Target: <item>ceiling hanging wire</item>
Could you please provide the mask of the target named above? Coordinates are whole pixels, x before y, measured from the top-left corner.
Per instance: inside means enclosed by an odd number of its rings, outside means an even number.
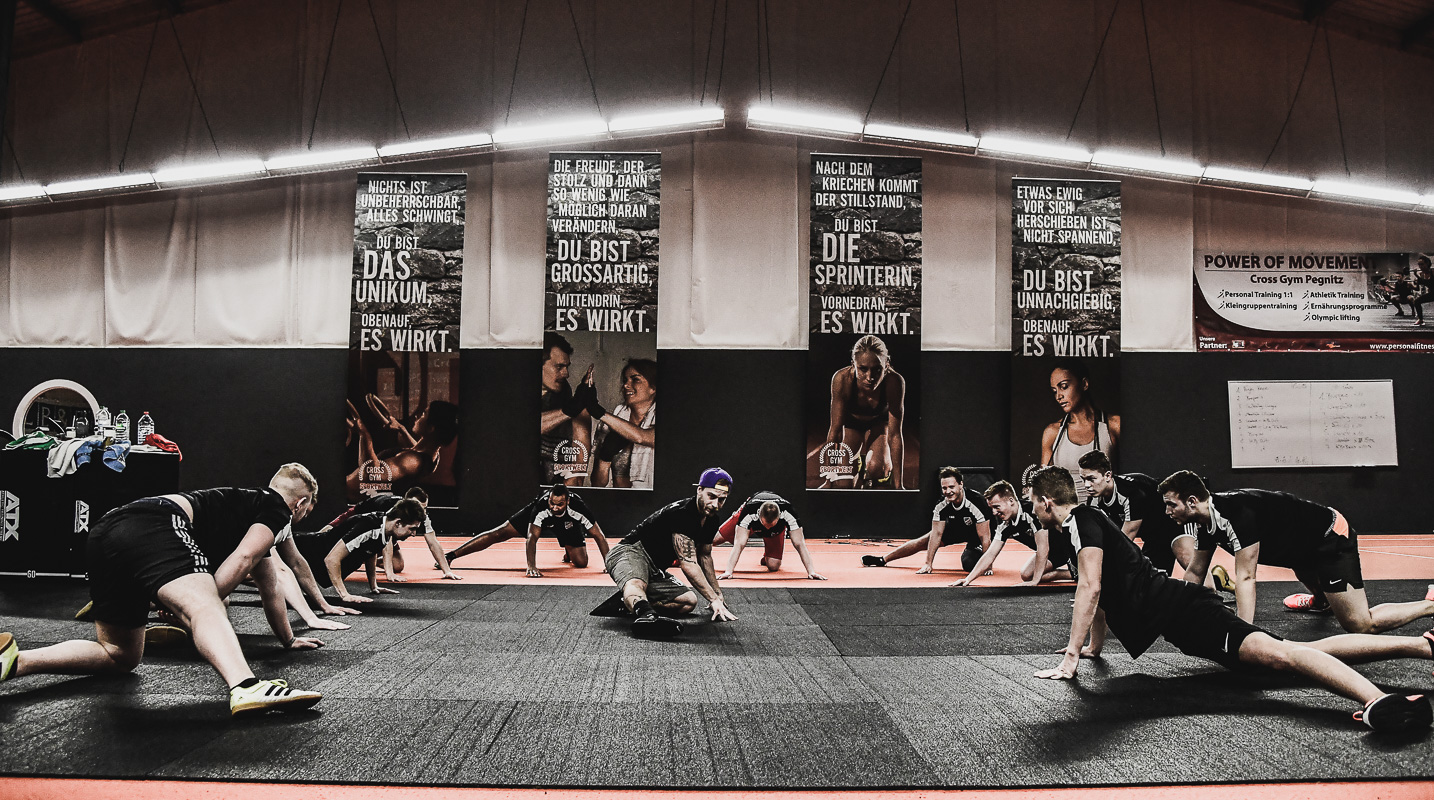
[[[365,0],[385,68],[404,130],[406,138],[411,139],[411,134],[408,127],[400,98],[395,75],[388,58],[377,19],[373,7],[372,0]],[[396,50],[395,59],[398,55]]]
[[[339,0],[335,14],[330,40],[325,59],[321,71],[321,76],[316,98],[311,125],[311,129],[307,141],[306,147],[311,150],[317,127],[318,116],[328,71],[330,65],[337,34],[337,28],[341,17],[344,0]]]
[[[145,85],[160,22],[161,18],[157,16],[152,30],[142,71],[140,83],[137,91],[135,101],[122,150],[122,154],[118,167],[120,172],[124,171],[128,148],[131,140],[143,90]]]
[[[1277,149],[1290,121],[1307,73],[1310,65],[1315,44],[1318,39],[1323,20],[1316,22],[1315,29],[1312,35],[1302,70],[1286,116],[1274,141],[1267,157],[1262,165],[1261,170],[1267,167]]]
[[[771,39],[769,19],[770,15],[770,0],[761,0],[762,6],[762,26],[766,43],[767,77],[768,102],[774,102],[773,67],[771,48]]]
[[[969,133],[970,127],[965,72],[964,67],[964,48],[961,34],[959,14],[959,0],[953,0],[953,9],[955,13],[955,30],[957,45],[958,69],[960,77],[961,98],[964,130]]]
[[[531,0],[525,0],[520,25],[520,29],[515,56],[514,66],[511,77],[504,119],[504,126],[508,124],[511,113],[515,87],[521,60],[521,55],[525,34],[527,18]]]
[[[705,105],[705,101],[710,71],[711,59],[716,28],[716,17],[719,0],[712,0],[712,12],[709,22],[707,47],[704,57],[704,68],[701,95],[699,105]]]
[[[594,102],[600,117],[602,114],[602,110],[595,84],[594,78],[580,33],[572,3],[572,0],[567,0],[567,4],[574,34],[582,60]]]
[[[1351,174],[1342,123],[1342,117],[1339,99],[1328,26],[1326,25],[1323,32],[1334,102],[1338,134],[1345,173],[1348,178]]]
[[[1072,135],[1082,107],[1099,66],[1101,57],[1120,5],[1120,0],[1116,0],[1101,38],[1088,76],[1083,89],[1065,139],[1068,141]]]
[[[912,6],[913,0],[908,0],[899,23],[897,31],[877,83],[867,110],[862,121],[863,126],[868,122],[877,100],[879,96],[880,90],[892,60],[900,43],[905,24]]]
[[[723,23],[718,65],[717,82],[714,103],[720,104],[720,96],[725,73],[725,55],[727,48],[728,27],[730,16],[730,0],[724,0],[723,7]]]
[[[189,63],[172,14],[167,15],[169,25],[173,34],[191,89],[216,155],[222,155],[202,101],[194,74]]]
[[[1146,52],[1151,91],[1160,150],[1162,158],[1167,154],[1163,136],[1163,128],[1160,113],[1159,103],[1153,66],[1153,58],[1145,5],[1145,0],[1140,0],[1139,5]]]

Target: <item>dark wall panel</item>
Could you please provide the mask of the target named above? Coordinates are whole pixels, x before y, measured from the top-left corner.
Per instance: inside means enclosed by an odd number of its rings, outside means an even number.
[[[1219,488],[1251,485],[1291,490],[1341,508],[1361,531],[1429,531],[1429,516],[1407,498],[1421,496],[1434,440],[1434,417],[1426,410],[1434,381],[1426,355],[1229,354],[1149,353],[1123,356],[1125,425],[1120,468],[1162,476],[1180,467],[1200,470]],[[610,534],[620,535],[658,505],[686,495],[703,467],[719,464],[735,474],[737,495],[768,488],[794,501],[812,535],[905,538],[925,531],[936,495],[934,470],[943,464],[992,467],[1008,475],[1009,355],[997,352],[930,352],[923,354],[921,494],[808,492],[802,488],[803,416],[800,400],[806,357],[802,351],[665,350],[660,353],[662,406],[656,492],[586,491],[592,507]],[[87,385],[111,410],[152,411],[159,430],[184,448],[183,487],[262,483],[282,461],[299,460],[312,468],[322,484],[317,520],[327,520],[341,508],[345,350],[211,349],[0,349],[0,416],[7,422],[23,393],[42,380],[65,377]],[[1225,382],[1234,379],[1380,378],[1394,376],[1401,465],[1399,469],[1230,470]],[[468,532],[498,524],[537,490],[537,351],[525,349],[463,351],[463,527]]]

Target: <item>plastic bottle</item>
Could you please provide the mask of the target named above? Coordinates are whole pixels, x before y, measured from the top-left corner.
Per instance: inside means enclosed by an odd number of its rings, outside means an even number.
[[[118,415],[115,418],[115,438],[117,442],[130,443],[130,437],[129,418],[124,410],[120,410]]]
[[[136,444],[143,445],[147,439],[154,431],[154,423],[152,418],[146,410],[137,424],[136,440]]]
[[[95,418],[95,425],[97,430],[111,426],[111,415],[106,406],[101,406]]]

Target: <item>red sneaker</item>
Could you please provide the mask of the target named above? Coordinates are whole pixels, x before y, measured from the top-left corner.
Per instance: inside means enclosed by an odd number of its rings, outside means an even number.
[[[1316,607],[1314,595],[1306,593],[1297,593],[1286,597],[1283,602],[1286,608],[1290,610],[1314,613],[1329,613],[1330,610],[1328,604]]]

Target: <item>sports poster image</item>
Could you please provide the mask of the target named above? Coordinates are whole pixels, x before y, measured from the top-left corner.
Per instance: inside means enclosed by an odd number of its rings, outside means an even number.
[[[658,379],[656,355],[661,164],[659,153],[551,153],[548,178],[544,335],[541,357],[542,390],[539,455],[544,482],[609,488],[652,489],[654,480]]]
[[[1080,479],[1079,458],[1093,450],[1103,450],[1117,465],[1120,432],[1121,252],[1121,189],[1119,181],[1012,179],[1012,341],[1010,453],[1012,473],[1023,474],[1029,465],[1055,465],[1070,470],[1082,501],[1086,491]]]
[[[806,488],[816,490],[917,490],[920,479],[920,404],[922,229],[922,164],[920,158],[812,154],[809,274],[810,330],[806,388]]]
[[[349,367],[346,416],[346,498],[350,502],[382,492],[403,493],[415,485],[425,488],[434,507],[457,506],[459,399],[459,334],[467,176],[458,174],[359,173],[356,193]]]
[[[1434,318],[1424,321],[1427,304],[1434,299],[1434,273],[1428,255],[1417,253],[1321,253],[1297,252],[1236,253],[1196,252],[1194,270],[1194,322],[1198,351],[1354,351],[1385,352],[1434,351]]]

